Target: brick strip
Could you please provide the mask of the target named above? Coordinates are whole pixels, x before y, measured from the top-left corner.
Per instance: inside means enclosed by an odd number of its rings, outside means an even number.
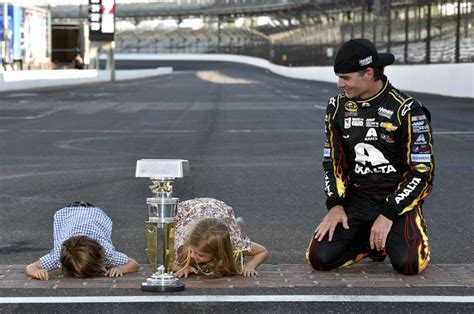
[[[312,272],[306,264],[285,264],[275,265],[265,264],[258,268],[259,277],[249,277],[237,276],[212,279],[194,275],[181,281],[186,285],[186,289],[193,289],[206,288],[210,289],[223,288],[259,288],[310,287],[436,287],[474,287],[474,264],[432,264],[419,276],[406,276],[396,273],[388,263],[363,262],[352,266],[333,271],[323,272]],[[28,278],[24,272],[26,265],[0,265],[0,288],[31,288],[56,289],[107,288],[111,289],[138,288],[150,274],[150,269],[148,265],[140,265],[140,272],[117,278],[104,277],[83,279],[63,277],[59,271],[50,272],[50,281],[41,281]]]

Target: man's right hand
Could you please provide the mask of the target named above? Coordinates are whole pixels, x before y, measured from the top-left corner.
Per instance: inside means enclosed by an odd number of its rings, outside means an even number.
[[[328,240],[331,241],[337,224],[342,223],[343,228],[349,229],[347,216],[342,206],[338,205],[332,207],[315,230],[315,234],[314,239],[317,239],[320,243],[329,230],[329,236]]]

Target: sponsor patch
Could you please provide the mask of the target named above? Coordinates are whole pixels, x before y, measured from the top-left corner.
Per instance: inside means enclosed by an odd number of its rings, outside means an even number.
[[[370,107],[371,106],[370,103],[366,102],[364,102],[360,105],[364,108],[366,107]]]
[[[412,125],[412,127],[417,127],[425,125],[425,121],[418,121],[414,122],[410,125]]]
[[[345,129],[349,129],[351,126],[351,119],[353,118],[348,117],[350,118],[345,118],[344,121],[344,127]]]
[[[427,120],[426,116],[425,115],[421,115],[419,116],[412,116],[411,119],[412,123],[414,121],[418,121]]]
[[[354,172],[358,174],[366,175],[367,174],[374,174],[378,173],[383,174],[395,173],[396,169],[391,165],[390,164],[373,167],[358,165],[360,164],[355,164]]]
[[[389,135],[387,135],[383,133],[381,133],[380,136],[380,138],[384,141],[388,143],[394,143],[394,141],[393,137],[392,137]]]
[[[386,108],[381,107],[378,109],[378,113],[380,116],[387,117],[385,118],[390,119],[393,114],[393,111],[391,110],[386,109]]]
[[[430,171],[431,169],[430,167],[423,164],[419,164],[415,166],[414,165],[414,169],[417,171],[422,173]]]
[[[388,122],[382,122],[381,121],[380,126],[383,128],[387,131],[389,132],[396,131],[398,128],[398,126],[394,126],[392,123]]]
[[[411,154],[411,160],[412,162],[423,163],[429,163],[431,160],[431,155],[429,154]]]
[[[359,59],[359,65],[361,66],[365,66],[371,64],[373,59],[372,56],[369,56],[363,59]]]
[[[356,127],[360,127],[364,126],[364,119],[362,118],[352,118],[352,122],[351,125]]]
[[[345,111],[344,113],[345,117],[356,117],[358,116],[358,112],[351,112]]]
[[[324,148],[323,158],[324,157],[330,157],[331,155],[331,149],[329,148]]]
[[[376,128],[370,128],[368,131],[364,140],[367,141],[376,141],[378,138],[377,133],[375,129]]]
[[[414,143],[416,145],[426,145],[427,143],[427,142],[424,135],[422,134],[420,135],[419,135]]]
[[[395,167],[388,162],[390,161],[386,159],[382,152],[372,145],[365,143],[360,143],[355,146],[354,150],[356,155],[355,159],[356,163],[354,169],[355,173],[364,175],[377,173],[384,174],[392,173],[396,172]]]
[[[425,145],[421,145],[423,146],[420,146],[420,151],[418,152],[423,153],[431,153],[431,151],[429,147]]]
[[[425,133],[429,132],[429,126],[427,125],[423,125],[419,126],[412,126],[412,132],[415,133]]]
[[[416,177],[411,180],[411,181],[403,190],[403,191],[396,196],[395,199],[396,204],[398,204],[411,194],[421,181],[421,179]]]
[[[346,102],[344,106],[345,110],[345,111],[352,112],[357,112],[357,104],[355,102],[349,101],[350,102]]]
[[[379,122],[374,120],[376,119],[374,118],[370,118],[366,119],[366,127],[371,128],[377,128],[379,126]]]
[[[430,148],[428,146],[424,145],[418,146],[417,145],[412,147],[411,151],[415,153],[431,153]]]
[[[336,100],[333,96],[332,99],[331,97],[328,103],[334,107],[336,107]]]
[[[333,194],[333,192],[331,192],[330,182],[328,174],[328,172],[325,172],[325,178],[324,176],[325,182],[325,190],[326,192],[328,197],[331,197]]]
[[[394,89],[392,89],[391,92],[392,93],[396,96],[402,101],[405,101],[405,97],[398,93],[398,91]]]

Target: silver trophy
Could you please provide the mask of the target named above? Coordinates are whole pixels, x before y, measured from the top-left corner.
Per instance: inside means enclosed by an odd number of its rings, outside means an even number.
[[[173,274],[171,267],[174,255],[174,239],[176,219],[176,212],[179,199],[173,197],[173,183],[176,178],[181,178],[189,173],[189,164],[187,160],[171,159],[142,159],[137,161],[136,172],[136,177],[146,177],[152,179],[151,191],[155,193],[155,196],[147,199],[149,218],[145,223],[146,227],[147,252],[152,272],[152,276],[142,283],[141,290],[148,292],[174,292],[183,291],[185,287]],[[162,229],[162,248],[163,264],[157,268],[158,254],[157,245],[158,239],[158,229]]]

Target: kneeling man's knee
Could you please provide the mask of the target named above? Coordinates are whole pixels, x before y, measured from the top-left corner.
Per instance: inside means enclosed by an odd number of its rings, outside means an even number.
[[[390,256],[390,257],[393,268],[398,272],[405,275],[417,275],[424,271],[427,266],[429,261],[428,257],[424,258],[420,258],[417,254],[410,255],[406,254],[408,255]]]
[[[323,244],[323,243],[314,239],[308,248],[306,255],[307,262],[312,266],[313,269],[320,271],[331,270],[337,268],[336,262],[340,258],[335,253],[329,246]]]

